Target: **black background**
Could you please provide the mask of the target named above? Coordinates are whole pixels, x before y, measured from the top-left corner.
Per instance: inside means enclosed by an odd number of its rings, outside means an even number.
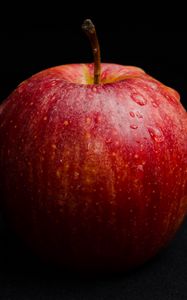
[[[2,100],[23,80],[41,70],[52,66],[71,63],[88,62],[92,62],[92,55],[88,41],[81,29],[81,24],[85,18],[91,18],[95,24],[97,29],[101,48],[102,61],[122,64],[139,66],[151,75],[166,84],[178,90],[181,95],[182,101],[184,105],[187,100],[187,86],[186,82],[187,74],[187,58],[186,60],[187,47],[186,42],[187,36],[185,8],[175,2],[169,4],[164,8],[163,3],[155,2],[145,3],[141,1],[137,3],[134,0],[132,4],[128,2],[122,4],[116,3],[101,3],[93,2],[82,5],[80,2],[67,4],[52,3],[40,5],[34,5],[25,1],[24,3],[10,3],[4,8],[0,9],[0,39],[1,43],[0,52],[0,100]]]
[[[92,61],[92,56],[89,44],[81,29],[81,24],[85,18],[92,18],[96,26],[101,47],[102,61],[130,65],[135,65],[144,69],[149,74],[177,90],[181,95],[181,101],[187,109],[187,63],[186,56],[187,50],[186,41],[187,33],[185,21],[185,8],[175,2],[168,4],[166,8],[157,2],[122,4],[112,2],[104,3],[91,2],[86,4],[76,3],[44,3],[40,5],[25,1],[24,3],[15,3],[7,2],[7,6],[1,4],[0,15],[0,101],[6,98],[11,91],[23,80],[43,69],[57,65]],[[10,232],[5,224],[0,222],[0,237],[1,241],[0,254],[0,299],[122,299],[187,299],[187,261],[186,257],[187,249],[187,223],[184,223],[176,237],[167,249],[146,265],[127,274],[109,275],[95,278],[81,278],[77,275],[72,275],[65,273],[61,270],[49,269],[39,263],[22,245],[20,241]]]

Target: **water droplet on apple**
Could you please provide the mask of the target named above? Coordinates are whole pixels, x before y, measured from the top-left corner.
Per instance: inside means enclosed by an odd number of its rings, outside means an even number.
[[[156,108],[159,106],[158,103],[154,102],[152,102],[152,106]]]
[[[176,99],[170,95],[169,94],[165,94],[165,96],[169,101],[170,102],[176,104]]]
[[[130,128],[133,129],[137,129],[139,127],[136,125],[130,125]]]
[[[137,172],[138,180],[142,180],[144,175],[144,169],[143,165],[138,165],[137,168]]]
[[[129,112],[130,116],[134,118],[135,116],[134,112],[130,111],[132,112]]]
[[[137,110],[136,115],[138,118],[143,118],[142,114],[138,111]]]
[[[79,176],[79,173],[75,171],[74,173],[74,177],[76,180]]]
[[[150,87],[154,90],[157,90],[158,88],[158,84],[154,82],[149,81],[151,82],[148,83],[149,87]]]
[[[142,95],[137,93],[133,93],[131,96],[133,101],[137,103],[139,105],[144,106],[147,102],[147,101]]]
[[[148,127],[148,131],[152,139],[157,142],[162,142],[164,139],[163,135],[160,129],[158,128]]]
[[[56,84],[56,80],[52,80],[51,82],[51,86],[54,86]]]
[[[138,165],[137,168],[138,171],[143,172],[144,171],[143,166],[144,165]]]
[[[112,138],[107,138],[106,141],[107,145],[108,144],[112,143]]]
[[[86,117],[86,123],[89,125],[91,123],[91,119],[88,117]]]

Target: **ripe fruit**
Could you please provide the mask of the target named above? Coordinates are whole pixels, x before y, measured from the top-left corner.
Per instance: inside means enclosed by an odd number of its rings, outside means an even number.
[[[111,64],[101,64],[98,84],[93,84],[93,64],[76,64],[55,67],[42,71],[20,84],[0,107],[0,185],[4,211],[13,227],[40,256],[58,264],[80,268],[97,269],[103,268],[119,270],[124,270],[142,263],[157,253],[172,238],[187,213],[187,115],[179,100],[179,96],[177,92],[154,79],[138,68]]]

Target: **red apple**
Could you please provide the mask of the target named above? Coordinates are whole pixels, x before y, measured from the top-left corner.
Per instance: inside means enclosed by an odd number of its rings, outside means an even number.
[[[0,107],[0,179],[4,210],[14,229],[41,257],[61,265],[76,268],[123,270],[139,265],[153,256],[170,241],[186,215],[187,209],[187,113],[180,103],[179,94],[148,75],[140,68],[110,64],[101,64],[100,84],[93,84],[93,64],[75,64],[55,67],[43,71],[22,82]]]

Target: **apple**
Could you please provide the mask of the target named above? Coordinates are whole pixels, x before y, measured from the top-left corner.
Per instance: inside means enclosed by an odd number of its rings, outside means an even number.
[[[20,84],[0,106],[0,190],[3,209],[12,227],[41,258],[56,264],[68,267],[91,270],[125,270],[139,265],[151,258],[172,239],[187,213],[187,114],[180,101],[178,93],[147,74],[140,68],[114,64],[100,63],[98,46],[95,31],[88,30],[94,54],[94,64],[71,64],[54,67],[41,71]]]

